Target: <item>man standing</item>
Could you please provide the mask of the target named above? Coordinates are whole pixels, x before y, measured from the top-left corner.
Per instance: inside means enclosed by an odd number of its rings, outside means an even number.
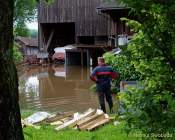
[[[113,104],[111,92],[111,83],[112,79],[116,79],[118,77],[118,73],[115,72],[111,66],[107,66],[105,63],[105,61],[103,57],[98,57],[98,65],[92,72],[90,76],[91,80],[94,80],[92,81],[96,82],[97,91],[99,99],[99,102],[102,110],[106,113],[105,102],[105,97],[110,109],[110,113],[112,113],[113,112],[112,107],[113,109]]]

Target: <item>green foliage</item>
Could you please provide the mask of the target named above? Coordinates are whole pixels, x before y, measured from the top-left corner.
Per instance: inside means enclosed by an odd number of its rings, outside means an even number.
[[[29,21],[33,21],[36,17],[37,8],[37,4],[36,0],[15,0],[14,3],[14,14],[13,19],[15,24],[22,21],[24,22]]]
[[[19,49],[20,47],[15,43],[14,42],[13,53],[13,57],[15,62],[21,62],[23,57],[22,58],[22,54]]]
[[[17,36],[29,36],[29,31],[26,26],[25,23],[27,22],[31,22],[35,20],[36,18],[37,7],[37,3],[36,0],[15,0],[14,3],[14,14],[13,18],[14,28],[14,35]]]
[[[128,50],[131,55],[130,60],[131,63],[134,67],[141,75],[143,80],[142,83],[145,89],[133,89],[129,90],[126,94],[121,94],[121,99],[126,105],[126,113],[128,125],[128,131],[132,128],[138,129],[147,134],[153,133],[158,134],[163,134],[167,133],[174,134],[175,130],[174,128],[175,124],[175,83],[175,52],[174,54],[175,46],[175,16],[173,16],[175,13],[175,1],[163,1],[134,0],[121,0],[124,2],[132,9],[132,13],[137,16],[137,22],[132,20],[124,19],[131,28],[136,32],[133,39],[128,46]]]
[[[52,4],[56,1],[54,0],[46,0],[44,1],[48,4]]]
[[[30,35],[30,31],[27,27],[23,21],[22,22],[18,22],[14,28],[14,35],[16,36],[29,37]]]
[[[138,72],[137,73],[134,67],[130,62],[129,58],[125,55],[124,54],[118,55],[115,56],[113,53],[109,52],[105,54],[104,53],[104,57],[107,64],[111,65],[114,69],[116,71],[119,73],[119,78],[115,81],[118,89],[114,89],[113,88],[114,92],[118,92],[119,90],[119,85],[121,80],[139,80],[140,78],[140,76]]]

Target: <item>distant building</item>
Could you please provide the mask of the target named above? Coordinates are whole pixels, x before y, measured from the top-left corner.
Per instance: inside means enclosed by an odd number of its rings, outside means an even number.
[[[36,38],[31,38],[18,36],[15,40],[16,43],[21,46],[21,49],[20,49],[22,53],[24,60],[24,62],[26,62],[30,64],[38,64],[39,61],[37,57],[39,51],[38,44],[38,39]]]
[[[38,39],[36,38],[31,38],[18,36],[15,40],[17,44],[18,43],[22,48],[21,47],[21,51],[24,57],[27,56],[33,55],[37,55],[39,50],[38,47]]]

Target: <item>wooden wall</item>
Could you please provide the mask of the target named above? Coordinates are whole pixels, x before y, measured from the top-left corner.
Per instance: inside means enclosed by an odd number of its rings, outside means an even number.
[[[108,25],[108,35],[117,35],[126,34],[130,35],[132,34],[129,28],[130,27],[127,27],[125,23],[123,21],[122,22],[120,18],[123,17],[125,17],[131,19],[133,18],[129,17],[128,12],[129,14],[129,10],[127,9],[123,10],[125,9],[121,10],[115,10],[106,12],[105,14],[109,16]]]
[[[75,26],[76,36],[106,36],[108,32],[108,16],[100,15],[97,14],[96,7],[100,6],[100,5],[102,2],[102,0],[54,0],[56,1],[52,4],[48,5],[42,0],[40,0],[39,9],[39,23],[60,23],[71,22],[75,22]]]

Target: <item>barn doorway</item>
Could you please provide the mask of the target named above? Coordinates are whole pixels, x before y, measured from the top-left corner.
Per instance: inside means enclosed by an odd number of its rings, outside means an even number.
[[[49,54],[53,54],[54,52],[54,48],[58,47],[62,47],[69,44],[74,44],[75,42],[75,23],[73,22],[69,23],[42,23],[40,24],[41,30],[42,34],[41,32],[43,48],[49,52]]]

